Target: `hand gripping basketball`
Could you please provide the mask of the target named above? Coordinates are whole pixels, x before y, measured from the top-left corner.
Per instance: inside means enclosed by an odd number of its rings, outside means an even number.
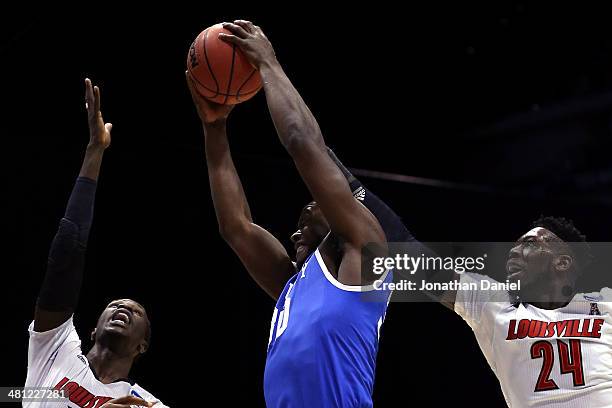
[[[202,31],[196,38],[190,47],[187,58],[187,69],[190,77],[193,81],[195,90],[201,95],[211,101],[219,104],[232,105],[243,102],[253,97],[262,87],[261,77],[255,65],[250,62],[238,45],[221,40],[220,34],[231,35],[231,32],[224,28],[222,24],[216,24]]]
[[[261,65],[267,63],[276,63],[276,58],[274,50],[270,42],[260,27],[253,24],[252,22],[243,20],[235,20],[234,23],[223,23],[222,27],[232,34],[223,33],[219,33],[219,39],[238,46],[253,66],[260,70]]]

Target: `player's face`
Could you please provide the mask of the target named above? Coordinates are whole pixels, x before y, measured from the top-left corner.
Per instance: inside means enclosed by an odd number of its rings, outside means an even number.
[[[326,220],[317,203],[313,201],[303,208],[298,221],[297,230],[291,237],[296,253],[295,257],[298,268],[300,267],[311,253],[315,251],[324,238],[329,232],[329,225]]]
[[[567,253],[567,248],[563,241],[553,233],[545,228],[537,227],[524,234],[510,251],[506,266],[507,278],[513,282],[521,281],[521,287],[528,288],[535,285],[538,282],[544,284],[553,277],[554,269],[552,264],[555,257],[563,253]]]
[[[100,316],[96,330],[96,338],[101,335],[108,336],[119,336],[125,340],[128,340],[128,347],[132,350],[138,352],[144,352],[144,350],[139,350],[144,341],[146,344],[146,337],[149,323],[146,311],[139,303],[129,299],[119,299],[109,303]]]

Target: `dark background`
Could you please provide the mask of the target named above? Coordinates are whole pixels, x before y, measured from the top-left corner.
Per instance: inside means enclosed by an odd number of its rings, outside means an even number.
[[[88,263],[76,321],[87,350],[89,333],[106,302],[117,297],[133,297],[146,305],[152,320],[153,337],[150,352],[132,371],[137,382],[171,406],[205,405],[215,397],[223,405],[263,406],[262,377],[273,302],[256,286],[218,234],[208,187],[200,127],[183,79],[187,49],[197,34],[212,23],[239,18],[252,19],[266,31],[287,73],[317,117],[327,141],[347,165],[356,168],[449,181],[449,185],[435,186],[363,177],[363,181],[400,213],[416,236],[425,241],[512,241],[529,228],[531,221],[542,213],[571,217],[592,241],[609,240],[612,173],[609,153],[612,142],[612,43],[606,11],[586,6],[507,1],[486,5],[404,5],[405,10],[379,2],[331,9],[332,3],[291,2],[281,5],[188,6],[173,3],[129,9],[117,6],[40,8],[34,6],[2,13],[0,28],[1,93],[2,107],[0,159],[3,248],[3,347],[0,385],[22,385],[26,377],[27,329],[45,267],[47,251],[78,171],[88,136],[83,81],[86,75],[101,87],[104,118],[114,124],[112,146],[105,154],[88,254]],[[505,406],[499,386],[465,322],[437,304],[391,304],[382,333],[374,398],[378,407],[407,406],[423,400],[432,406],[457,405],[480,407]],[[287,244],[300,210],[310,197],[277,139],[262,94],[233,111],[228,125],[233,151],[256,220]]]

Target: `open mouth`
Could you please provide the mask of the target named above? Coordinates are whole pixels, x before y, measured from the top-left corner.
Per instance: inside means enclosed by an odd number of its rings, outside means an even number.
[[[296,252],[296,253],[300,251],[302,249],[303,251],[306,247],[305,243],[304,242],[300,240],[300,241],[294,243],[294,249]]]
[[[115,312],[111,318],[110,323],[114,325],[122,326],[123,327],[127,327],[131,322],[131,318],[128,312],[120,310],[120,311]]]
[[[307,251],[307,247],[304,245],[298,245],[295,247],[296,251],[296,257],[298,257],[302,254]]]
[[[507,276],[510,277],[520,274],[524,269],[523,265],[517,262],[509,261],[508,261],[506,266],[507,272]]]

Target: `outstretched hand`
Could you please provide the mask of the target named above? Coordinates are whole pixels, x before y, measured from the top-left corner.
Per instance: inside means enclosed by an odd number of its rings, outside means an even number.
[[[197,112],[200,119],[204,125],[217,124],[224,122],[235,105],[225,105],[219,104],[209,101],[205,98],[195,89],[195,85],[188,71],[185,72],[187,83],[189,89],[195,106],[196,106]]]
[[[86,108],[88,113],[88,117],[90,136],[89,146],[94,147],[98,147],[105,149],[111,144],[111,135],[112,123],[104,123],[101,111],[100,92],[98,86],[92,86],[91,79],[85,79],[86,92],[85,96],[86,102]]]

